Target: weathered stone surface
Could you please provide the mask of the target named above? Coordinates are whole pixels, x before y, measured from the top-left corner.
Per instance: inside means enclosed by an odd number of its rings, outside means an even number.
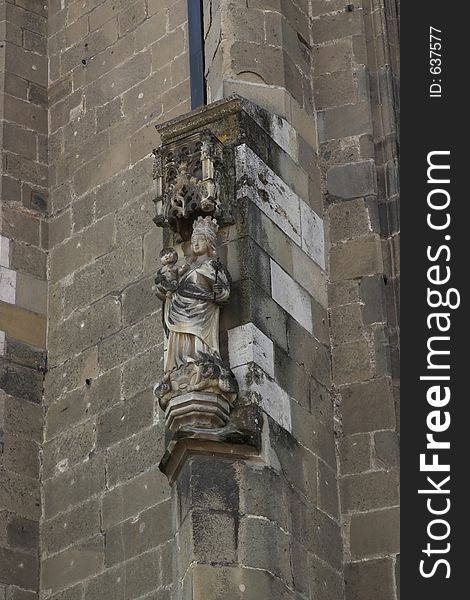
[[[397,553],[400,549],[400,512],[398,508],[370,512],[362,514],[352,515],[350,527],[351,545],[351,553],[352,559],[361,559],[369,556],[388,555]]]
[[[170,491],[168,483],[166,478],[157,467],[152,469],[107,492],[103,498],[103,524],[106,529],[117,523],[123,521],[140,513],[144,510],[155,504],[163,501],[169,499]]]
[[[32,556],[24,553],[0,547],[0,580],[4,583],[17,586],[27,590],[37,590],[39,581],[38,564],[38,560],[36,556]]]
[[[45,494],[44,510],[46,519],[51,518],[60,512],[67,511],[72,507],[85,501],[98,493],[104,488],[105,480],[105,464],[102,455],[97,455],[88,461],[78,465],[68,471],[46,481],[44,486]]]
[[[78,545],[65,550],[43,561],[42,582],[44,588],[49,590],[53,593],[76,582],[87,578],[99,572],[103,568],[104,556],[103,548],[104,542],[102,535]]]
[[[390,506],[397,506],[399,501],[398,488],[398,479],[396,470],[390,471],[378,471],[346,476],[341,479],[342,505],[344,512],[362,511]]]
[[[343,430],[346,435],[351,434],[390,428],[394,427],[395,423],[394,402],[390,382],[384,378],[371,380],[362,384],[355,384],[343,387],[341,391],[342,400]]]
[[[100,510],[99,501],[95,499],[84,503],[68,512],[62,513],[53,519],[47,520],[42,524],[42,545],[43,549],[46,554],[53,554],[78,541],[91,537],[94,533],[100,529]]]
[[[377,193],[376,184],[376,175],[374,169],[374,161],[368,160],[369,161],[358,162],[332,167],[328,170],[327,181],[327,189],[330,196],[346,199],[354,198],[373,195]]]
[[[256,518],[244,517],[241,522],[240,527],[239,540],[242,565],[253,567],[271,572],[282,580],[288,585],[292,585],[292,579],[290,553],[290,537],[275,524],[269,521]]]
[[[374,235],[370,235],[365,237],[357,238],[353,240],[333,246],[330,259],[331,280],[334,282],[344,279],[351,279],[383,272],[383,263],[380,245],[378,238]]]
[[[392,600],[394,596],[394,586],[392,570],[393,564],[391,559],[382,559],[349,563],[346,567],[345,574],[345,578],[346,600]]]
[[[369,470],[371,465],[371,442],[369,434],[358,434],[347,436],[340,439],[338,443],[340,463],[340,471],[341,475],[356,473]]]
[[[132,437],[117,444],[108,451],[108,459],[107,478],[110,484],[114,485],[120,481],[124,481],[142,472],[158,463],[163,453],[163,431],[161,426],[154,426],[148,429],[145,429]]]
[[[271,270],[272,298],[289,314],[309,332],[313,334],[312,307],[309,295],[281,268],[272,259],[270,264]]]
[[[141,554],[171,539],[172,535],[172,528],[170,502],[164,501],[132,518],[107,530],[106,535],[105,562],[107,567],[112,566]]]

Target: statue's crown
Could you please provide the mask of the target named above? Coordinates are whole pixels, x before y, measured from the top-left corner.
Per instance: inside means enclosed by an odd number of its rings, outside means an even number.
[[[199,216],[193,225],[193,233],[198,234],[202,234],[207,236],[211,239],[215,240],[218,230],[218,226],[217,221],[209,216],[205,217]]]

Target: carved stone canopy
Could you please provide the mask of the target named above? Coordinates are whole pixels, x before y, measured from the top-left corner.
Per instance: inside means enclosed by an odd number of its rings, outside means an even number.
[[[222,197],[223,193],[223,145],[210,131],[202,131],[165,145],[154,151],[154,170],[156,215],[154,221],[157,226],[169,227],[175,235],[175,242],[188,241],[191,236],[193,222],[200,216],[220,217],[223,211]]]

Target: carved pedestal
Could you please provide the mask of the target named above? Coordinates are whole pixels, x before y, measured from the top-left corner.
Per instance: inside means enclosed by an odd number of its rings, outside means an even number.
[[[170,431],[195,430],[200,429],[216,429],[225,426],[229,419],[230,409],[230,405],[222,396],[213,393],[195,392],[192,392],[172,398],[168,403],[165,414],[165,419],[166,425]]]

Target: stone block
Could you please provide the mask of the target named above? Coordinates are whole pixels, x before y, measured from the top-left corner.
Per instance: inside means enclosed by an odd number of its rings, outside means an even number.
[[[39,371],[45,370],[46,364],[46,351],[29,345],[11,338],[6,340],[5,339],[4,355],[7,359],[25,366],[34,368]]]
[[[6,334],[17,340],[39,348],[45,348],[46,326],[45,317],[15,305],[3,302],[0,302],[0,329],[6,332]],[[14,378],[21,377],[21,368],[10,365],[10,378]],[[25,397],[23,392],[22,396]]]
[[[393,573],[393,562],[391,558],[354,562],[346,565],[345,572],[345,580],[346,600],[393,600],[395,596]]]
[[[123,323],[126,325],[131,325],[152,314],[157,312],[160,308],[161,303],[156,296],[154,280],[155,276],[153,273],[152,276],[142,279],[131,285],[124,290],[122,297]]]
[[[126,362],[141,353],[153,348],[156,356],[161,351],[163,342],[163,329],[159,311],[134,325],[123,329],[114,335],[100,343],[99,348],[99,364],[101,370],[107,370]]]
[[[37,556],[31,555],[5,548],[0,548],[0,580],[5,583],[10,585],[14,585],[27,590],[37,591],[39,583],[39,568]]]
[[[13,548],[19,549],[29,553],[36,554],[38,550],[39,538],[39,522],[22,518],[12,514],[9,518],[6,530],[8,545]]]
[[[281,307],[309,332],[313,333],[312,311],[312,307],[309,295],[275,262],[271,259],[271,275],[272,297]]]
[[[375,323],[380,323],[386,321],[385,310],[385,299],[384,280],[382,275],[375,275],[377,276],[366,277],[361,280],[359,288],[360,297],[363,303],[362,312],[364,323],[368,325]]]
[[[44,315],[46,314],[47,304],[47,283],[45,280],[36,278],[24,273],[19,272],[17,275],[16,284],[16,302],[18,306],[32,312]]]
[[[104,541],[102,535],[67,549],[62,552],[45,559],[42,564],[42,584],[44,588],[49,590],[53,593],[78,581],[86,579],[99,572],[103,569],[104,557]]]
[[[151,229],[153,216],[155,211],[155,207],[150,195],[138,198],[131,202],[124,208],[116,213],[115,219],[116,225],[116,240],[117,244],[122,244],[127,242],[138,236],[145,234]]]
[[[292,517],[292,534],[306,549],[314,554],[320,559],[325,562],[338,572],[341,568],[342,562],[342,544],[340,527],[338,523],[316,508],[302,500],[294,490],[291,494],[290,505],[290,509]]]
[[[369,214],[365,201],[362,198],[332,205],[329,212],[330,220],[330,236],[332,243],[340,242],[363,235],[366,235],[371,232],[371,226]]]
[[[107,479],[110,485],[114,485],[119,482],[124,481],[133,477],[152,467],[160,461],[164,451],[163,429],[161,424],[142,431],[112,447],[108,452]]]
[[[341,397],[342,423],[344,434],[348,435],[384,429],[393,429],[396,422],[392,390],[389,379],[381,378],[362,383],[345,386],[341,388]]]
[[[333,344],[337,346],[339,345],[364,339],[364,326],[362,322],[362,316],[361,305],[358,303],[332,308],[330,312],[331,333]]]
[[[331,280],[335,282],[342,279],[352,279],[384,272],[383,271],[383,263],[380,243],[377,235],[370,235],[364,237],[356,238],[347,242],[334,246],[331,250],[330,264]]]
[[[215,561],[227,564],[235,563],[237,558],[238,518],[237,514],[219,511],[205,511],[197,509],[192,511],[187,517],[186,526],[191,527],[191,538],[193,546],[191,556],[191,560],[203,563],[211,563]]]
[[[128,361],[123,368],[123,392],[125,399],[131,396],[138,392],[152,388],[163,377],[163,357],[162,352],[153,348]]]
[[[396,506],[399,504],[398,475],[396,470],[390,471],[376,471],[365,473],[352,475],[348,475],[342,478],[340,482],[342,509],[344,513],[370,510]]]
[[[354,342],[345,343],[332,349],[333,380],[338,384],[344,384],[368,380],[373,376],[374,372],[369,345],[365,339],[361,340],[358,339]]]
[[[3,402],[3,426],[5,433],[10,433],[16,436],[33,440],[38,442],[42,441],[42,406],[29,402],[8,396],[2,390],[0,398],[0,402]]]
[[[290,547],[291,537],[282,530],[275,523],[257,518],[245,517],[241,519],[239,535],[240,561],[245,566],[268,571],[278,577],[288,586],[292,586],[291,557]]]
[[[152,506],[170,498],[170,489],[166,478],[157,466],[144,473],[106,492],[102,502],[103,526],[107,529],[119,522],[123,521],[140,513],[144,510]]]
[[[39,447],[37,443],[30,440],[18,438],[9,434],[5,434],[3,438],[3,463],[5,468],[16,473],[25,475],[32,478],[37,478],[39,475]]]
[[[40,492],[38,480],[1,469],[0,472],[0,506],[12,513],[29,520],[38,521],[41,513],[40,506]]]
[[[151,425],[153,421],[154,403],[154,397],[151,391],[147,391],[127,400],[125,405],[117,405],[110,410],[99,415],[97,422],[97,448],[103,449],[136,433],[141,429]]]
[[[50,277],[53,282],[60,279],[109,251],[112,247],[114,242],[114,220],[112,216],[101,219],[85,230],[81,234],[74,236],[62,244],[52,249],[50,256]]]
[[[38,246],[39,242],[40,220],[29,215],[6,206],[3,207],[1,220],[2,226],[2,231],[3,235],[11,239],[16,239],[29,244]]]
[[[377,178],[375,168],[375,162],[372,160],[366,160],[352,163],[334,166],[330,167],[327,173],[327,189],[328,193],[331,197],[343,199],[349,199],[370,196],[377,194]],[[361,228],[366,230],[361,233],[367,233],[370,227],[368,214],[363,215],[362,214]],[[354,213],[360,208],[360,203],[357,202],[349,207]],[[351,218],[351,213],[346,213],[343,217]],[[348,207],[344,207],[342,210],[347,211]],[[356,236],[362,232],[360,231],[355,234]],[[355,231],[353,225],[349,226]],[[362,208],[363,213],[366,209]],[[369,225],[368,229],[364,226]]]
[[[351,36],[361,34],[363,26],[362,21],[362,15],[361,11],[354,11],[350,12],[340,12],[331,14],[318,18],[312,20],[312,34],[314,41],[318,44]]]
[[[134,29],[146,19],[146,6],[144,0],[139,0],[133,4],[126,10],[125,10],[118,15],[119,33],[120,37],[126,34]]]
[[[36,369],[20,365],[0,358],[0,387],[6,393],[21,399],[39,404],[41,402],[43,379],[43,374]],[[15,313],[17,319],[21,318],[21,312],[17,311]],[[9,334],[13,333],[6,327],[2,327]],[[2,323],[0,311],[0,328]]]
[[[316,455],[323,459],[327,464],[334,468],[336,467],[335,446],[335,442],[333,428],[333,422],[323,423],[317,420],[311,413],[300,406],[295,402],[291,402],[292,416],[292,428],[293,434],[298,441]]]
[[[278,524],[280,528],[287,531],[289,527],[289,515],[287,503],[287,493],[281,477],[277,472],[270,468],[248,463],[241,463],[239,472],[240,492],[240,510],[242,514],[263,517],[273,522]],[[276,494],[271,493],[273,489],[276,489]]]
[[[77,598],[74,597],[70,600],[81,600],[81,598],[88,600],[124,600],[126,596],[126,568],[130,563],[126,565],[120,565],[111,569],[107,569],[102,573],[95,576],[86,581],[84,585],[80,584],[77,587],[81,590]],[[63,600],[69,600],[67,597]],[[62,600],[60,597],[58,600]]]
[[[76,194],[80,196],[87,192],[92,187],[100,185],[114,176],[120,171],[126,169],[129,165],[130,150],[128,141],[127,140],[106,149],[81,167],[77,169],[73,178],[73,187]]]
[[[62,550],[66,547],[75,544],[81,540],[91,537],[95,534],[100,531],[100,506],[99,501],[95,499],[87,502],[65,513],[62,513],[54,518],[43,522],[41,531],[42,539],[42,550],[48,555],[55,553]]]
[[[334,107],[317,113],[318,121],[318,133],[320,142],[325,142],[331,140],[367,134],[372,134],[372,124],[370,110],[370,106],[368,102],[362,102],[355,104],[349,104],[339,107]]]
[[[387,468],[399,467],[399,446],[397,433],[394,431],[381,431],[375,433],[374,438],[375,458],[377,466]]]
[[[325,269],[325,246],[323,221],[305,202],[301,201],[300,203],[302,238],[302,248],[307,255],[323,269]]]
[[[247,197],[292,239],[296,243],[300,246],[302,242],[301,233],[300,199],[245,143],[236,148],[237,192],[237,199]]]
[[[283,350],[276,346],[275,349],[275,355],[274,378],[284,390],[302,406],[309,411],[310,408],[310,378],[307,372],[296,362],[291,359]]]
[[[362,559],[373,556],[394,554],[400,551],[400,512],[399,508],[391,508],[393,509],[382,510],[359,514],[351,516],[350,531],[350,542],[351,556],[353,560]]]
[[[96,426],[94,420],[90,420],[82,424],[61,434],[55,438],[45,443],[43,447],[43,470],[42,472],[44,480],[69,470],[74,464],[86,461],[90,454],[95,449],[96,439]]]
[[[193,566],[187,577],[191,577],[194,595],[192,591],[191,600],[206,600],[209,596],[214,600],[221,600],[225,598],[233,600],[257,600],[261,598],[272,598],[278,600],[292,600],[291,594],[281,581],[268,572],[261,570],[237,567],[201,565]]]
[[[125,287],[136,279],[142,270],[142,240],[138,238],[127,244],[123,245],[100,257],[74,274],[73,280],[68,281],[64,289],[64,316],[69,315],[73,310],[82,308],[110,293],[119,294]]]
[[[318,463],[318,488],[319,508],[325,511],[330,516],[337,520],[338,517],[338,488],[336,478],[336,472],[320,460]]]
[[[41,249],[13,240],[11,246],[11,266],[17,270],[23,271],[37,277],[46,279],[46,253]]]
[[[63,359],[97,344],[102,340],[119,330],[121,326],[121,305],[119,299],[114,296],[107,296],[86,309],[74,313],[49,332],[50,356],[52,360],[59,358]]]
[[[352,53],[352,46],[350,37],[343,39],[338,39],[326,44],[314,46],[313,51],[313,57],[314,71],[317,76],[322,74],[347,71],[351,69]]]
[[[170,501],[165,501],[141,513],[137,516],[110,529],[106,533],[105,561],[107,567],[137,556],[154,548],[171,539],[173,535],[172,526]]]
[[[288,318],[288,326],[287,330],[288,342],[288,353],[293,359],[319,382],[324,386],[329,387],[331,379],[331,361],[329,349],[314,338],[292,318]]]
[[[151,551],[141,556],[134,560],[127,562],[125,570],[125,580],[127,589],[131,589],[136,597],[142,596],[159,587],[161,579],[159,567],[160,551]]]
[[[74,468],[53,478],[47,480],[44,484],[44,519],[50,519],[60,512],[69,510],[70,508],[83,502],[100,492],[105,488],[105,467],[104,460],[102,455],[96,455],[88,461],[75,466]]]
[[[161,4],[158,13],[152,16],[150,13],[150,18],[140,25],[136,31],[136,52],[153,44],[162,38],[167,41],[174,56],[180,53],[176,50],[183,47],[183,40],[181,34],[181,30],[169,37],[165,36],[166,30],[166,17],[163,13]],[[161,65],[162,66],[172,61],[172,57],[166,55],[162,58]],[[163,44],[160,46],[163,48]]]
[[[319,110],[355,103],[357,100],[357,90],[352,71],[337,71],[335,72],[321,75],[313,80],[312,85],[314,90],[315,106]]]
[[[11,304],[15,304],[16,297],[17,277],[16,271],[4,267],[0,267],[0,301],[9,303]]]
[[[228,331],[228,339],[230,362],[231,369],[254,362],[257,365],[271,377],[274,378],[274,347],[272,341],[251,322]]]
[[[92,379],[98,377],[98,353],[96,347],[80,353],[64,363],[55,364],[51,360],[49,369],[46,374],[43,400],[46,405],[50,405],[60,396],[70,391],[83,386],[87,379]]]
[[[341,475],[352,474],[370,470],[371,466],[371,442],[369,434],[358,434],[340,438],[338,444],[339,453],[340,471]]]
[[[4,123],[3,136],[4,149],[11,152],[30,158],[31,160],[35,160],[37,156],[36,141],[36,135],[34,131],[24,129],[19,127],[13,123]]]
[[[313,598],[324,598],[328,600],[343,600],[344,596],[344,581],[342,576],[335,570],[331,568],[324,562],[320,560],[313,554],[308,554],[308,575],[310,584],[310,588]]]
[[[279,424],[287,430],[291,431],[291,420],[290,399],[287,393],[273,380],[258,367],[252,364],[234,368],[233,371],[239,385],[240,392],[245,397],[259,404],[261,408]]]

